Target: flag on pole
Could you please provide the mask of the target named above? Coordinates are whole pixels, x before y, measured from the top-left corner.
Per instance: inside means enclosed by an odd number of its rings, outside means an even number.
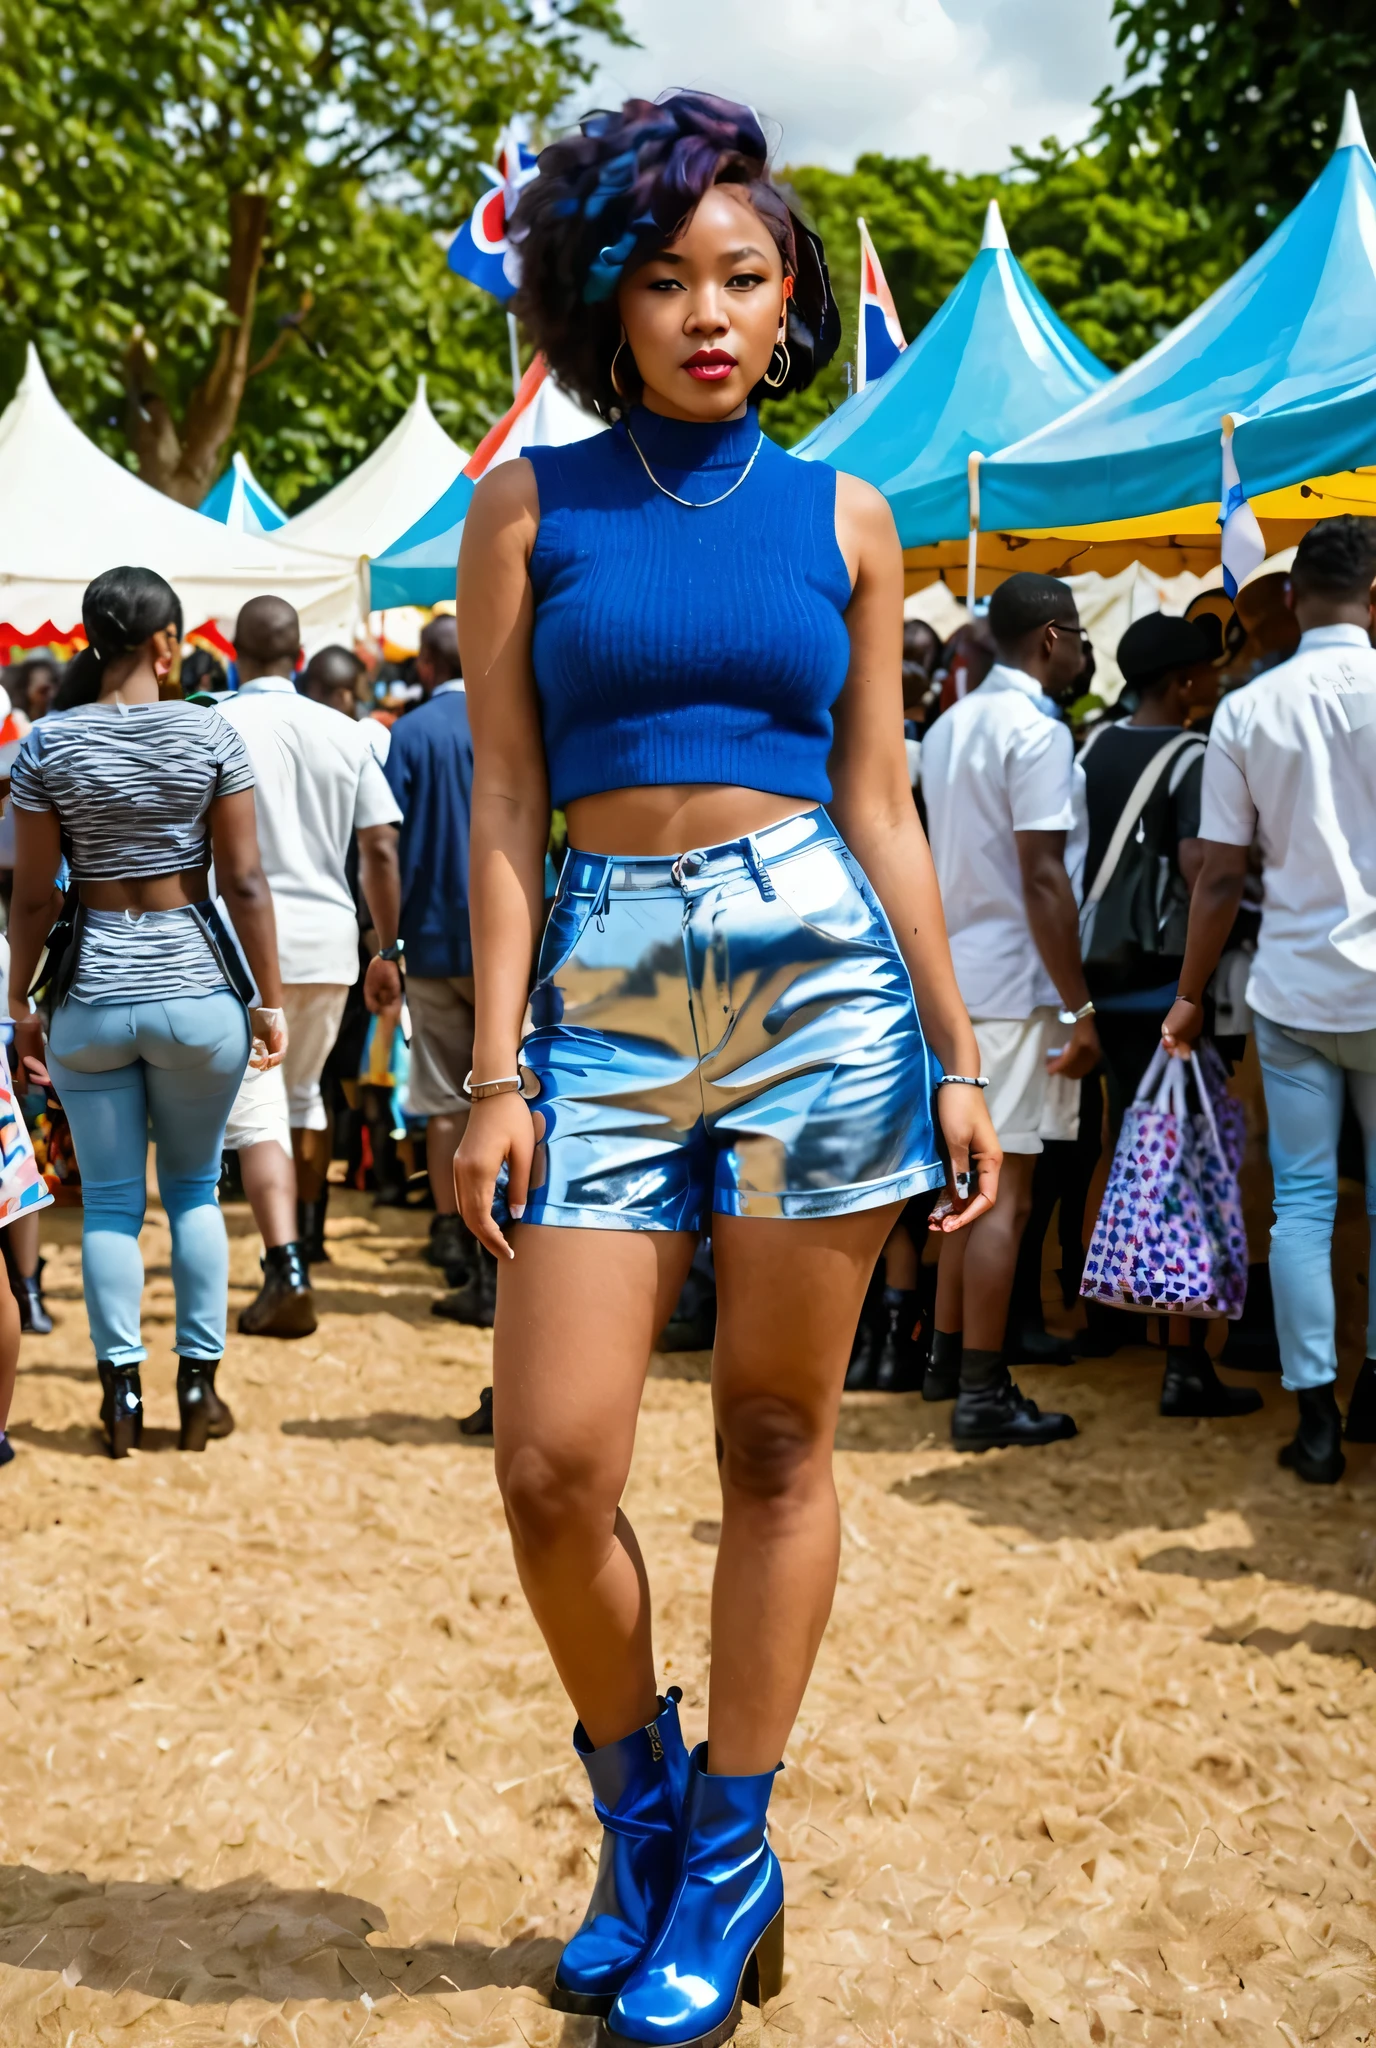
[[[1258,521],[1241,483],[1233,447],[1233,430],[1241,414],[1224,416],[1222,436],[1222,467],[1220,513],[1222,574],[1226,595],[1232,601],[1246,577],[1266,559],[1267,547]]]
[[[499,138],[495,166],[480,166],[492,185],[453,239],[448,250],[449,267],[505,304],[514,296],[519,280],[518,258],[508,241],[507,226],[522,187],[538,173],[537,155],[529,146],[529,124],[524,116],[512,117]]]
[[[861,392],[885,373],[906,346],[893,298],[863,218],[859,218],[861,263],[860,270],[860,311],[858,336],[856,390]]]

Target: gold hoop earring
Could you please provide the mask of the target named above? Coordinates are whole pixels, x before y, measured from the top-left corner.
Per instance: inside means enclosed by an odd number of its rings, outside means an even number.
[[[627,339],[623,329],[617,348],[613,356],[609,371],[609,380],[615,393],[624,400],[626,394],[622,385],[618,378],[616,367],[621,352],[626,347]]]
[[[771,359],[770,369],[765,375],[762,381],[770,389],[781,389],[787,382],[791,373],[791,358],[786,342],[780,341],[775,346]],[[782,367],[777,376],[773,374],[775,367],[775,357],[782,357]]]

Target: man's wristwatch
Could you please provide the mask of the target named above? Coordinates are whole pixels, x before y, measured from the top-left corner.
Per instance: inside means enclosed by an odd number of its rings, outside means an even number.
[[[402,965],[404,961],[405,946],[403,940],[399,939],[392,945],[381,949],[376,957],[382,960]]]
[[[1074,1010],[1063,1009],[1058,1014],[1058,1022],[1063,1025],[1070,1026],[1096,1014],[1095,1003],[1090,1000],[1079,1008]]]

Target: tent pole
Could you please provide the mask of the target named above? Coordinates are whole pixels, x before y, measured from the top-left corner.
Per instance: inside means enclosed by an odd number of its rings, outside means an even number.
[[[966,598],[967,607],[972,613],[976,603],[976,589],[980,506],[979,497],[979,469],[982,458],[979,452],[972,452],[968,458],[967,473],[969,508],[969,526]]]
[[[513,402],[519,394],[521,379],[518,324],[514,314],[508,310],[507,319],[513,398]]]

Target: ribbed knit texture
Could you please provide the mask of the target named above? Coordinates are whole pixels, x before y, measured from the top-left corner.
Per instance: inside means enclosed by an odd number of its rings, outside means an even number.
[[[849,639],[843,616],[852,592],[835,533],[835,473],[828,464],[800,462],[766,438],[743,485],[718,506],[688,510],[654,488],[621,422],[611,431],[565,447],[530,449],[540,500],[540,526],[530,568],[536,603],[533,656],[554,805],[611,789],[674,783],[725,783],[823,802],[832,794],[826,766],[832,742],[831,710],[848,671]],[[629,427],[661,485],[700,504],[725,492],[747,464],[761,434],[756,413],[714,426],[673,421],[635,407]]]

